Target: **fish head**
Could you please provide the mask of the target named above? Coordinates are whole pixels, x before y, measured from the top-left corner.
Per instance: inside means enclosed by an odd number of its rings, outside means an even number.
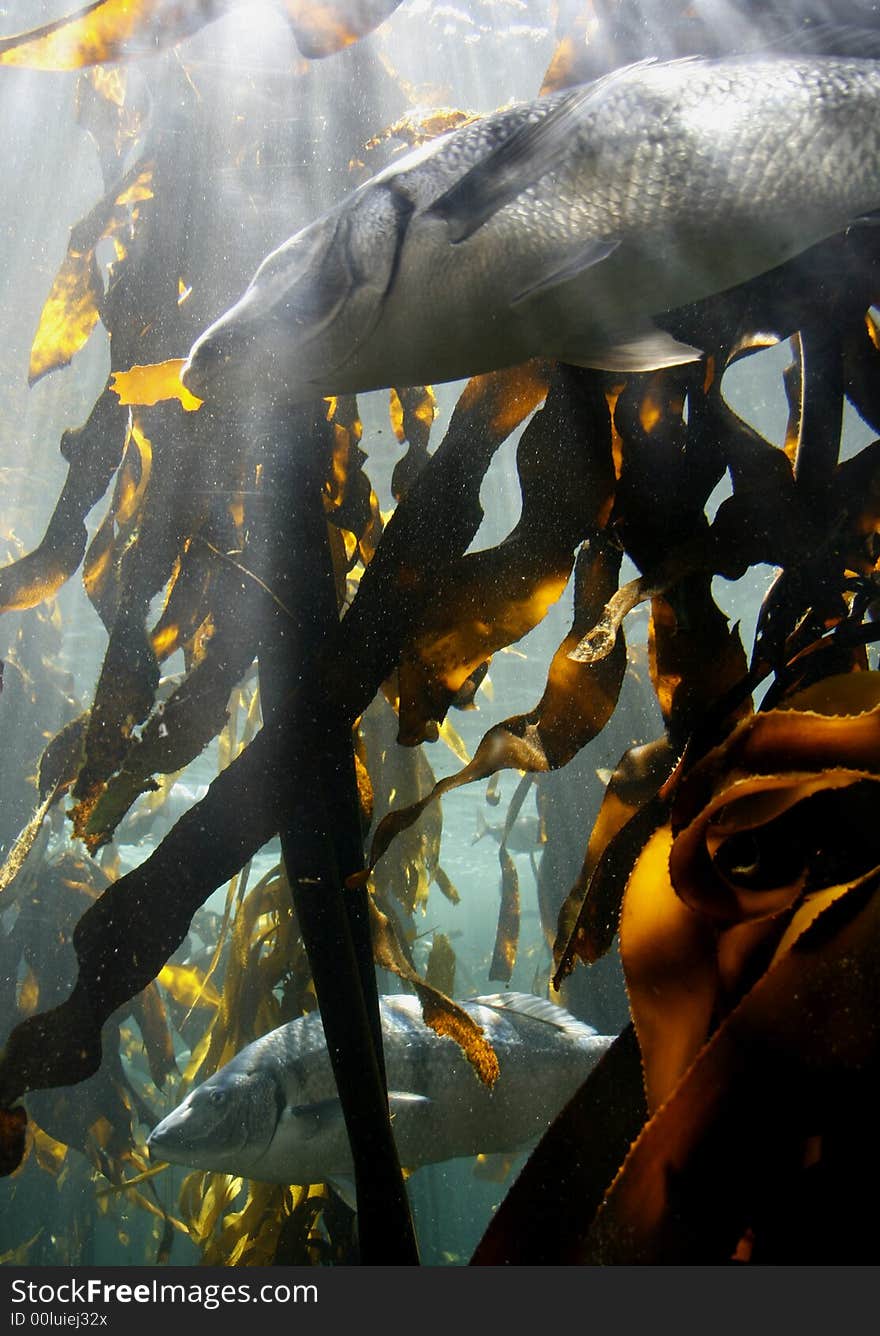
[[[284,1101],[283,1092],[271,1071],[264,1068],[232,1070],[227,1066],[190,1092],[180,1105],[159,1122],[149,1135],[146,1146],[155,1158],[210,1171],[247,1174],[268,1148],[274,1136]]]
[[[274,402],[297,403],[325,395],[362,388],[353,369],[358,353],[378,325],[386,292],[393,281],[400,244],[411,204],[387,186],[367,184],[345,203],[297,233],[264,260],[242,297],[195,341],[181,374],[182,383],[196,396],[219,405],[264,393]]]

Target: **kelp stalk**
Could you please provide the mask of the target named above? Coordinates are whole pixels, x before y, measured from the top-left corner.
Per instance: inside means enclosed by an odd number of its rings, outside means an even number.
[[[308,956],[354,1160],[362,1262],[366,1264],[417,1264],[417,1245],[388,1113],[377,992],[366,889],[345,889],[345,879],[362,869],[364,860],[350,721],[325,699],[320,661],[338,626],[336,589],[321,495],[324,453],[318,444],[330,429],[320,414],[307,410],[269,420],[270,442],[261,503],[268,509],[259,527],[272,547],[267,556],[273,600],[270,630],[261,636],[260,681],[265,718],[293,723],[293,735],[307,740],[311,774],[298,771],[299,784],[292,785],[280,821],[281,843],[296,915]]]

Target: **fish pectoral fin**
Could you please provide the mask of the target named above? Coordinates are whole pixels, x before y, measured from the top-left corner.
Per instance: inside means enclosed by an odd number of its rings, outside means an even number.
[[[347,1175],[334,1175],[327,1178],[328,1184],[351,1211],[357,1212],[357,1205],[356,1186],[353,1176]]]
[[[534,297],[542,294],[572,279],[582,272],[606,259],[621,245],[619,239],[607,240],[599,238],[591,241],[569,258],[537,275],[533,281],[514,295],[510,304],[515,308]]]
[[[590,340],[579,346],[575,336],[571,336],[555,351],[559,360],[578,366],[621,373],[652,371],[699,360],[703,355],[702,350],[678,340],[658,327],[652,325],[630,336],[609,344],[597,345],[594,331]]]
[[[576,87],[536,120],[524,122],[480,161],[463,174],[457,182],[436,199],[426,212],[446,220],[450,242],[457,244],[471,236],[495,213],[555,168],[572,151],[572,135],[577,129],[585,108],[602,96],[609,87],[630,76],[633,71],[654,62],[650,58],[620,68],[587,85]]]
[[[432,1102],[430,1098],[416,1093],[396,1091],[388,1091],[389,1112],[393,1123],[396,1117],[404,1114],[408,1117],[426,1112],[430,1109]]]
[[[337,1097],[308,1104],[287,1106],[282,1117],[290,1121],[295,1121],[299,1135],[304,1141],[329,1131],[343,1118],[341,1102]]]

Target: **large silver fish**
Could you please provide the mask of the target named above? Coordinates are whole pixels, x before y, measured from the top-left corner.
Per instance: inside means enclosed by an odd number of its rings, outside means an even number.
[[[261,387],[292,402],[327,394],[448,380],[511,365],[537,355],[614,370],[644,370],[691,360],[700,353],[659,330],[650,317],[723,290],[774,267],[880,205],[880,63],[868,59],[760,57],[637,62],[592,83],[485,116],[406,155],[268,256],[240,300],[196,341],[182,376],[189,389],[206,400],[233,397]]]
[[[613,1041],[549,1002],[527,994],[509,993],[474,998],[462,1005],[483,1029],[498,1055],[500,1075],[492,1091],[479,1081],[456,1043],[425,1026],[417,999],[410,995],[384,996],[380,1002],[392,1124],[401,1164],[410,1169],[451,1158],[516,1150],[537,1140]],[[320,1017],[317,1012],[286,1024],[247,1046],[233,1060],[194,1090],[154,1128],[148,1140],[150,1153],[160,1159],[266,1181],[299,1184],[344,1179],[353,1172],[349,1145]]]

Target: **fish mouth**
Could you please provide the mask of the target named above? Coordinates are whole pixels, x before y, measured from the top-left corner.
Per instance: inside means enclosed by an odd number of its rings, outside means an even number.
[[[179,378],[184,387],[197,398],[204,400],[217,398],[225,383],[229,379],[233,361],[231,354],[206,341],[199,340],[194,346],[181,370]]]

